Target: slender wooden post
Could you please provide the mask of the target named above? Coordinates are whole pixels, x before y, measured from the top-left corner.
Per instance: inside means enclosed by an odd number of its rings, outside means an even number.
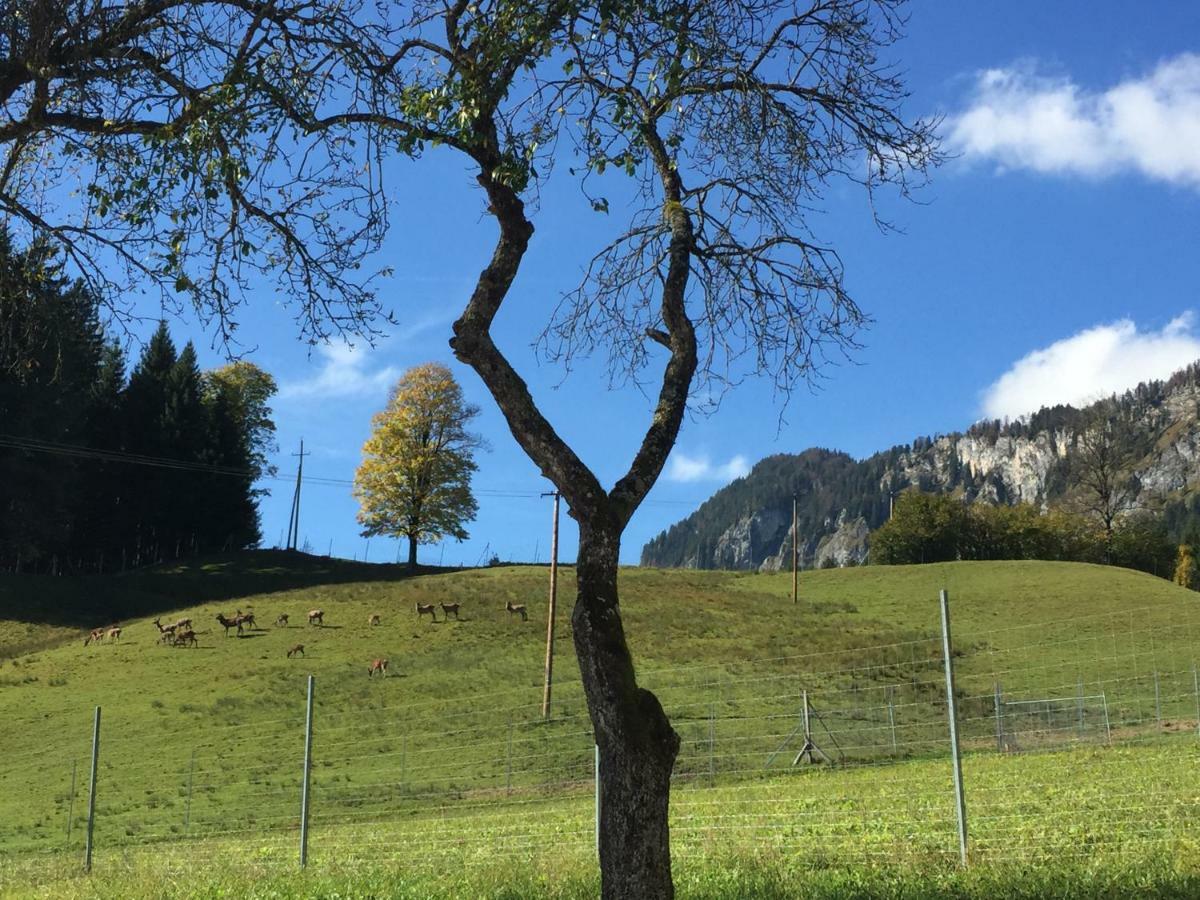
[[[300,830],[300,866],[305,868],[307,864],[310,788],[313,713],[314,683],[314,676],[309,675],[307,685],[307,707],[305,731],[305,744],[303,778],[302,785],[302,802]]]
[[[792,526],[792,600],[794,605],[798,603],[798,534],[797,495],[793,493]]]
[[[557,589],[558,561],[558,543],[560,495],[557,490],[542,496],[553,496],[554,500],[552,526],[549,608],[547,626],[544,691],[542,710],[543,719],[549,718],[551,698]]]
[[[93,850],[93,839],[98,770],[98,766],[100,739],[101,706],[95,707],[90,784],[89,793],[88,819],[85,856],[85,872],[91,872]]]
[[[949,609],[947,592],[943,589],[940,593],[940,600],[944,659],[947,694],[949,727],[950,731],[959,843],[961,863],[965,867],[968,863],[967,824],[958,734]]]

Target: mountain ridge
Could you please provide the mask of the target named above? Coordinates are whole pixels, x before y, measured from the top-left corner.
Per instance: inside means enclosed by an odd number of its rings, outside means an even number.
[[[764,457],[744,476],[717,491],[694,512],[644,544],[640,565],[655,567],[754,569],[769,571],[790,567],[792,498],[796,495],[798,556],[802,568],[855,565],[868,559],[869,533],[886,522],[894,495],[908,489],[961,495],[965,501],[999,504],[1033,503],[1044,509],[1068,502],[1078,494],[1078,441],[1099,421],[1120,422],[1128,431],[1135,461],[1127,474],[1136,479],[1137,503],[1161,509],[1174,539],[1200,520],[1200,502],[1188,490],[1200,485],[1200,360],[1162,381],[1152,381],[1080,408],[1067,405],[1048,406],[1016,421],[983,420],[960,432],[919,438],[857,460],[843,452],[819,447]]]

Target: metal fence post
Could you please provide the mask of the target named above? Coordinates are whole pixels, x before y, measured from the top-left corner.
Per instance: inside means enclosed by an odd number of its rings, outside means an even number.
[[[304,765],[302,786],[300,836],[300,867],[306,867],[307,863],[310,790],[312,735],[314,696],[314,676],[309,675],[307,685],[307,710],[306,715]]]
[[[1079,679],[1077,685],[1077,735],[1082,738],[1084,731],[1084,689],[1082,679]]]
[[[511,715],[508,722],[508,732],[506,756],[506,794],[511,794],[512,786],[512,756],[513,734],[513,723]]]
[[[1156,668],[1153,672],[1153,678],[1155,698],[1156,723],[1157,729],[1161,731],[1162,726],[1159,674]]]
[[[1106,693],[1102,691],[1101,695],[1105,725],[1106,737],[1106,744],[1111,744],[1111,728],[1108,708],[1107,706]]]
[[[1003,754],[1005,738],[1003,716],[1003,705],[1002,688],[1000,682],[996,681],[994,685],[994,709],[996,728],[997,750]]]
[[[1200,738],[1200,675],[1194,662],[1192,668],[1193,673],[1194,693],[1196,701],[1197,713],[1197,734]]]
[[[76,790],[77,776],[77,760],[72,760],[72,765],[71,786],[69,799],[68,820],[66,832],[66,841],[69,847],[73,824],[73,810]]]
[[[193,780],[196,752],[194,747],[191,755],[188,776],[184,823],[184,830],[186,834],[190,829],[190,811],[192,798]]]
[[[400,788],[402,793],[406,793],[409,790],[406,777],[407,735],[402,735],[402,745],[400,761]]]
[[[895,719],[894,690],[894,686],[888,684],[887,689],[888,717],[890,731],[892,753],[895,754],[898,750]]]
[[[709,777],[710,787],[714,786],[715,780],[715,703],[710,703],[709,732]]]
[[[947,591],[941,590],[939,597],[940,601],[943,647],[947,695],[949,727],[950,731],[959,843],[961,863],[965,867],[968,863],[967,831],[966,810],[961,767],[953,670],[951,634]]]
[[[98,770],[101,715],[101,706],[95,707],[94,722],[92,756],[89,795],[88,820],[85,855],[85,872],[91,872],[93,849],[93,839]]]
[[[595,843],[597,856],[600,852],[601,822],[601,784],[600,751],[597,743],[594,746],[594,773],[595,795],[594,805],[595,817]]]

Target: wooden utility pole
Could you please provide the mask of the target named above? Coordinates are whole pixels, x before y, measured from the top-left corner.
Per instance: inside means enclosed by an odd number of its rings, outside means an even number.
[[[300,507],[300,501],[302,478],[303,460],[306,455],[312,455],[305,453],[303,439],[300,441],[300,453],[291,455],[299,457],[299,461],[296,484],[290,518],[286,549],[293,550],[297,549]]]
[[[547,619],[547,634],[545,668],[545,678],[542,714],[544,719],[549,718],[551,697],[554,641],[557,589],[558,534],[560,493],[556,490],[541,495],[554,497],[552,528],[549,607]]]
[[[792,524],[792,596],[793,604],[798,604],[798,540],[797,525],[798,521],[797,508],[797,496],[794,492],[793,497]]]

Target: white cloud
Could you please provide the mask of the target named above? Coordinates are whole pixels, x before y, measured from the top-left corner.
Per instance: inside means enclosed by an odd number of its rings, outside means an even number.
[[[1190,311],[1172,320],[1161,331],[1139,331],[1135,323],[1128,319],[1093,327],[1026,355],[983,392],[982,411],[986,418],[1016,418],[1053,404],[1082,405],[1136,386],[1140,382],[1163,379],[1200,358],[1200,335],[1195,334],[1195,316]]]
[[[745,455],[736,455],[725,463],[714,465],[708,455],[690,456],[676,449],[671,455],[666,473],[667,480],[680,482],[715,481],[727,482],[746,475],[749,471],[749,465]]]
[[[325,344],[317,349],[322,362],[319,371],[311,377],[294,381],[284,381],[280,386],[278,397],[282,400],[297,399],[323,399],[356,397],[386,392],[399,377],[400,371],[396,366],[386,366],[372,370],[368,366],[371,350],[352,347],[344,343]]]
[[[1200,189],[1200,55],[1187,53],[1162,61],[1150,74],[1125,80],[1100,92],[1086,90],[1065,78],[1040,76],[1030,64],[979,73],[970,107],[947,120],[949,148],[968,160],[992,160],[1004,168],[1027,168],[1038,172],[1099,177],[1132,170],[1152,179]]]

